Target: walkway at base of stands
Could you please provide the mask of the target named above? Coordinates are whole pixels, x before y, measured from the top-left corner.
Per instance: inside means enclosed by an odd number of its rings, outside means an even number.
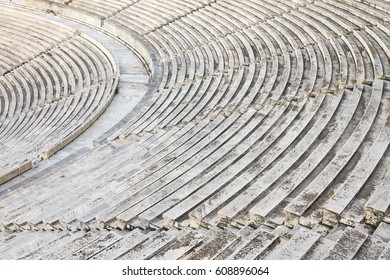
[[[151,71],[153,89],[142,107],[119,130],[108,137],[108,142],[72,155],[62,163],[60,173],[54,165],[41,172],[31,171],[25,178],[7,183],[10,190],[1,197],[0,222],[5,230],[67,228],[74,225],[84,230],[91,223],[105,230],[76,237],[73,233],[68,233],[78,245],[67,251],[70,256],[85,258],[100,254],[99,248],[112,258],[230,258],[320,259],[389,258],[388,224],[390,220],[389,164],[390,30],[389,20],[390,5],[385,1],[324,1],[242,0],[239,5],[226,0],[168,1],[146,0],[111,1],[109,6],[99,1],[73,1],[15,0],[0,2],[50,12],[60,17],[76,20],[117,37],[133,47]],[[138,244],[121,249],[121,240],[133,239],[132,234],[140,235]],[[116,228],[145,228],[147,233],[136,230],[130,232],[104,231]],[[191,234],[198,237],[193,239],[198,245],[187,244]],[[29,233],[14,235],[21,238]],[[113,244],[113,249],[102,249]]]

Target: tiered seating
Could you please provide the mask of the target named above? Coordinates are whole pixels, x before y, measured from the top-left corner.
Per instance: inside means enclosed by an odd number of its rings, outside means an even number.
[[[82,231],[38,231],[6,232],[0,233],[1,240],[4,244],[1,249],[1,259],[90,259],[97,260],[120,259],[153,259],[157,260],[192,259],[244,259],[248,260],[263,259],[388,259],[388,242],[389,238],[388,225],[382,223],[378,229],[371,233],[364,227],[357,229],[340,227],[330,230],[320,226],[310,229],[299,226],[292,230],[284,226],[279,226],[274,229],[264,226],[254,229],[247,226],[239,230],[231,227],[223,229],[215,227],[208,230],[204,229],[195,230],[188,228],[181,230],[174,229],[153,231],[137,229],[126,231],[104,231],[92,229],[88,232]]]
[[[85,247],[71,247],[62,255],[50,255],[54,258],[138,259],[163,258],[200,259],[321,259],[388,258],[388,242],[381,232],[389,222],[388,162],[389,130],[388,124],[390,71],[388,5],[381,1],[263,1],[243,0],[238,4],[223,0],[211,1],[157,1],[153,0],[101,2],[77,0],[58,4],[57,15],[80,21],[79,14],[88,13],[85,24],[92,25],[132,46],[144,59],[153,74],[154,82],[141,110],[105,143],[65,162],[62,175],[51,170],[33,180],[22,180],[1,196],[0,222],[5,230],[37,229],[100,228],[104,231]],[[105,99],[104,87],[98,81],[109,80],[110,73],[105,72],[107,62],[99,51],[87,52],[93,43],[78,33],[43,55],[39,55],[1,79],[0,89],[6,93],[1,98],[6,126],[0,132],[6,153],[17,153],[15,137],[22,134],[24,141],[42,141],[50,136],[73,131],[72,120],[81,121],[94,112]],[[82,86],[95,97],[87,100],[75,93]],[[48,1],[20,1],[14,3],[30,7],[35,2],[38,9]],[[35,135],[30,123],[36,123],[42,135]],[[139,229],[157,229],[146,237]],[[14,195],[18,190],[22,198],[15,202]],[[55,105],[45,107],[47,100],[54,100]],[[8,256],[20,254],[7,248]],[[14,60],[6,56],[4,67]],[[123,232],[104,232],[119,227]],[[39,110],[25,112],[30,106]],[[130,243],[131,250],[120,245]],[[62,115],[61,108],[70,108]],[[45,97],[39,95],[43,86]],[[368,223],[373,229],[359,224]]]
[[[106,1],[98,0],[91,1],[83,0],[77,0],[73,1],[69,1],[69,3],[64,3],[77,10],[81,10],[87,12],[93,10],[94,14],[98,15],[103,18],[106,18],[111,16],[132,5],[138,1],[134,0],[129,0],[115,1],[108,3]]]
[[[91,39],[79,33],[74,29],[55,23],[49,26],[49,21],[32,16],[26,23],[27,14],[21,13],[16,17],[11,15],[19,10],[2,8],[1,20],[4,24],[1,29],[9,40],[4,42],[1,55],[7,56],[15,62],[2,69],[0,80],[3,100],[0,128],[0,140],[2,144],[1,157],[2,155],[0,182],[6,181],[22,172],[31,165],[30,161],[39,156],[48,157],[84,130],[105,108],[112,98],[117,81],[116,63],[109,53]],[[30,31],[26,33],[23,24],[30,26]],[[12,49],[22,49],[19,53],[10,51]],[[23,48],[27,45],[32,48]]]
[[[27,61],[32,59],[36,56],[52,48],[60,42],[75,36],[76,30],[65,26],[62,27],[54,22],[52,29],[59,31],[52,34],[49,33],[49,28],[38,21],[39,18],[32,16],[27,16],[28,14],[21,12],[19,16],[13,17],[12,14],[12,9],[6,8],[2,8],[1,15],[1,35],[8,40],[1,40],[1,55],[5,58],[1,60],[5,62],[9,61],[9,64],[1,68],[1,76],[9,72]],[[26,33],[26,26],[31,26],[31,33]],[[21,21],[22,18],[25,21]]]

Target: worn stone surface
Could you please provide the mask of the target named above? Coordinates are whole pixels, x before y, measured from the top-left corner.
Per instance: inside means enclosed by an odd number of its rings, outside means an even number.
[[[86,1],[0,0],[0,34],[3,38],[0,54],[0,259],[379,259],[388,259],[390,211],[389,175],[390,171],[390,41],[389,4],[384,1],[331,0],[219,1],[212,0],[174,1],[140,0]]]

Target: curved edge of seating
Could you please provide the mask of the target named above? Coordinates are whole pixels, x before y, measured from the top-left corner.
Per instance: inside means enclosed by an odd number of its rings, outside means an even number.
[[[118,86],[120,76],[119,63],[117,59],[103,44],[92,38],[84,34],[82,35],[93,43],[96,48],[103,53],[109,63],[109,69],[112,73],[112,83],[108,92],[106,92],[107,96],[105,101],[96,112],[93,113],[90,117],[80,124],[69,134],[60,139],[55,139],[47,144],[44,150],[40,150],[36,154],[29,158],[24,159],[22,163],[10,165],[0,172],[0,185],[37,166],[38,162],[42,160],[47,159],[63,148],[74,140],[86,130],[103,114],[110,104],[114,96]]]
[[[50,13],[69,20],[80,22],[80,18],[83,18],[82,24],[87,25],[121,41],[135,53],[150,74],[151,78],[150,86],[142,99],[135,107],[135,108],[113,127],[98,138],[94,140],[94,145],[117,139],[123,132],[121,128],[128,124],[136,113],[141,110],[145,104],[157,90],[162,80],[163,70],[160,64],[161,59],[154,47],[150,45],[140,36],[125,26],[109,21],[105,21],[97,16],[86,11],[81,11],[65,5],[48,1],[22,0],[17,0],[10,2],[1,4],[10,5],[29,10],[36,10],[43,12]],[[90,127],[107,108],[114,96],[118,85],[120,76],[118,63],[115,57],[100,43],[89,37],[88,39],[92,41],[107,57],[110,61],[114,71],[113,76],[115,80],[107,101],[98,112],[75,129],[72,133],[48,146],[45,150],[39,152],[36,159],[26,159],[22,164],[12,166],[4,171],[0,173],[0,185],[35,167],[37,163],[37,159],[43,160],[49,158],[74,140]]]
[[[110,52],[106,46],[96,40],[85,34],[81,34],[91,42],[105,55],[107,59],[110,63],[111,69],[113,73],[112,77],[113,81],[110,91],[107,93],[107,97],[108,97],[96,113],[92,115],[88,118],[86,122],[82,122],[74,131],[58,141],[55,141],[47,150],[40,153],[39,158],[41,160],[47,159],[63,148],[74,140],[89,128],[106,110],[112,101],[118,86],[120,77],[119,63],[117,57]]]
[[[113,127],[98,138],[93,141],[95,145],[101,144],[108,141],[112,141],[120,137],[125,131],[121,129],[125,126],[129,126],[136,120],[132,121],[133,117],[139,113],[146,104],[149,99],[157,92],[163,78],[163,66],[160,64],[161,58],[157,51],[152,45],[148,43],[138,34],[128,27],[107,19],[102,18],[97,15],[65,5],[45,0],[44,1],[28,0],[14,0],[8,4],[28,9],[37,10],[43,12],[50,13],[63,18],[74,21],[93,28],[120,41],[130,48],[141,61],[150,75],[150,84],[146,93],[140,102],[135,106],[133,110],[123,118]]]
[[[132,123],[131,119],[139,112],[158,90],[163,78],[163,67],[160,62],[161,58],[156,49],[145,41],[143,38],[125,26],[115,22],[107,21],[104,24],[103,30],[113,36],[113,35],[126,43],[141,61],[146,68],[150,75],[150,84],[146,93],[140,102],[135,106],[133,110],[126,115],[118,124],[95,141],[98,144],[107,141],[112,141],[118,138],[123,132],[121,128],[127,125],[131,125]]]

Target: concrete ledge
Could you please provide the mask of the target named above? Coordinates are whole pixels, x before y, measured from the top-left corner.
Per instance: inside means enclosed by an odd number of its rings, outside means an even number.
[[[3,171],[2,172],[0,175],[0,185],[14,178],[31,169],[33,165],[32,162],[33,161],[27,161],[23,163],[18,167],[11,167],[10,169]]]

